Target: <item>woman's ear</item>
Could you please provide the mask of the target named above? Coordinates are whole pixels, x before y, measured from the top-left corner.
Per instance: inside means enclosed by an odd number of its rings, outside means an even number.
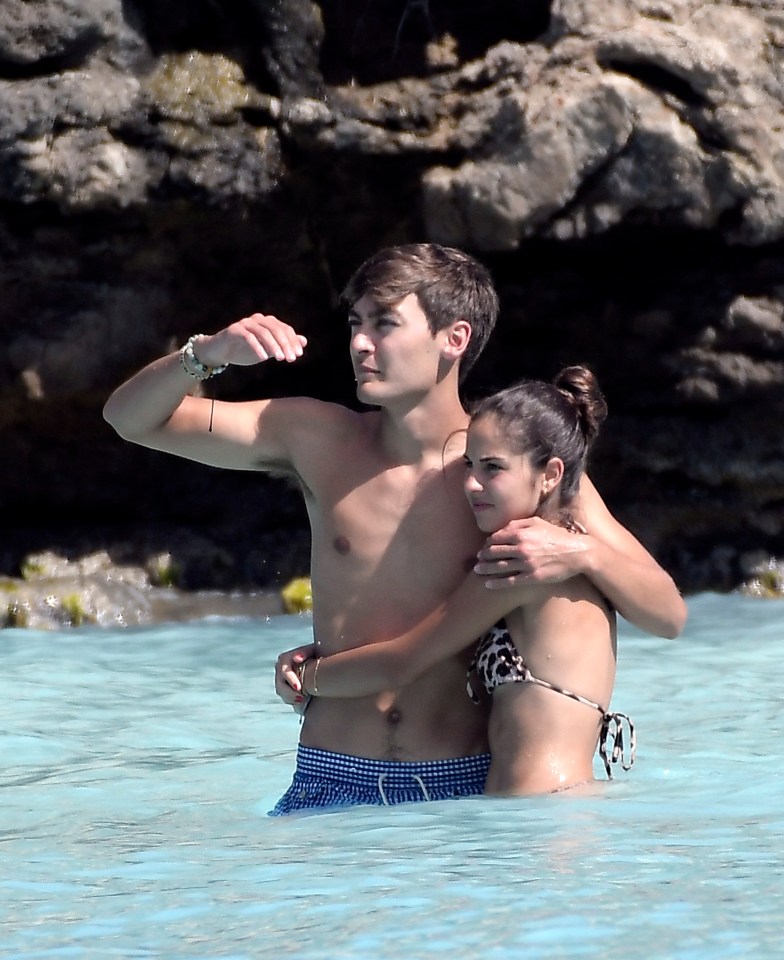
[[[552,493],[561,481],[564,473],[564,465],[562,460],[557,457],[553,457],[547,463],[544,470],[542,485],[542,494],[547,497]]]
[[[470,340],[472,332],[471,324],[464,320],[458,320],[445,330],[446,336],[444,347],[444,354],[448,360],[457,360],[462,356]]]

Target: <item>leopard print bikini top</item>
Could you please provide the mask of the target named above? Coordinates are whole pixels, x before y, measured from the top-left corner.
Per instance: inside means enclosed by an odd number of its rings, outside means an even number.
[[[492,694],[496,688],[506,683],[535,683],[596,710],[601,714],[602,724],[599,739],[599,752],[609,779],[613,779],[611,764],[619,762],[624,770],[629,770],[634,761],[636,750],[636,735],[634,725],[627,715],[616,712],[610,713],[598,703],[546,681],[533,676],[522,657],[518,653],[505,622],[501,620],[480,638],[476,652],[469,668],[467,691],[472,700],[478,703],[479,698],[471,683],[472,674],[476,674],[487,694]],[[628,761],[625,755],[624,728],[628,728],[629,740]],[[608,743],[611,749],[608,753]]]

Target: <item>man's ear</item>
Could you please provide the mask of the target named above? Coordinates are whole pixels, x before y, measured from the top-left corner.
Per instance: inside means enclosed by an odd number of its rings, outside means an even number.
[[[471,338],[472,332],[471,324],[464,320],[458,320],[445,330],[446,336],[444,348],[444,354],[447,359],[456,360],[462,356],[466,349]]]

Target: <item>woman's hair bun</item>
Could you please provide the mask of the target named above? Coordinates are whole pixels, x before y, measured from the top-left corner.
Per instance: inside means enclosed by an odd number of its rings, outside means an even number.
[[[607,404],[593,372],[585,366],[575,365],[563,368],[553,381],[553,385],[572,399],[577,409],[582,433],[589,444],[597,435],[601,424],[607,416]]]

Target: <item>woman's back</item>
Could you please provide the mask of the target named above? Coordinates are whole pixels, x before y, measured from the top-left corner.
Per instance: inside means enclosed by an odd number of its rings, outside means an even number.
[[[608,605],[586,578],[581,577],[553,586],[548,599],[516,609],[496,630],[493,638],[480,645],[477,663],[484,682],[494,687],[489,736],[493,760],[487,784],[487,793],[513,794],[547,792],[568,787],[593,779],[593,757],[615,679],[616,651],[615,617]],[[588,703],[567,696],[572,693]]]

